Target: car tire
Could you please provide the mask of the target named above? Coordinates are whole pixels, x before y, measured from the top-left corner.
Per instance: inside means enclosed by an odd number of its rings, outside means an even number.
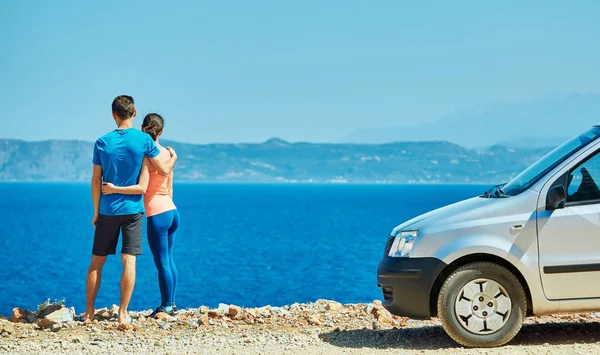
[[[517,277],[510,271],[504,267],[490,262],[475,262],[461,267],[454,271],[445,281],[440,291],[437,305],[438,315],[445,331],[452,339],[463,346],[473,348],[477,347],[488,348],[501,346],[512,340],[520,330],[526,315],[527,305],[527,299],[524,289]]]

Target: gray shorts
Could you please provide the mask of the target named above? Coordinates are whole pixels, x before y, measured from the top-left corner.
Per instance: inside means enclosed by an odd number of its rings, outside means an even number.
[[[116,249],[118,242],[120,232],[123,236],[121,254],[142,255],[142,223],[143,213],[137,214],[110,216],[99,214],[96,224],[92,254],[98,256],[105,256],[116,253]]]

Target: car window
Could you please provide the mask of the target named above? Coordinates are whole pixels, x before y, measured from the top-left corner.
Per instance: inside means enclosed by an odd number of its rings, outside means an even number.
[[[600,137],[600,127],[596,126],[591,129],[578,136],[571,139],[556,148],[526,169],[501,188],[506,196],[515,196],[528,189],[564,161]]]
[[[578,166],[569,174],[567,182],[567,202],[575,203],[594,202],[600,202],[600,154],[597,153],[582,164]]]

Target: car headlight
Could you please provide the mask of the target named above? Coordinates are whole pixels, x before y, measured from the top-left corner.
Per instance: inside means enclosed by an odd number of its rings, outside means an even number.
[[[416,231],[404,231],[399,233],[395,238],[388,254],[389,257],[409,257],[414,243],[416,240],[418,232]]]

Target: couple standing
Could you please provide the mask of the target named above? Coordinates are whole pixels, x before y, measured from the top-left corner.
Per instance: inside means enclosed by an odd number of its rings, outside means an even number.
[[[142,254],[142,219],[145,210],[147,218],[148,241],[158,272],[159,285],[161,296],[161,305],[153,312],[152,316],[159,312],[174,314],[175,308],[174,298],[177,279],[177,273],[172,256],[175,233],[179,224],[179,214],[173,202],[173,171],[177,158],[175,151],[169,147],[165,148],[160,145],[158,139],[162,133],[164,124],[162,117],[153,113],[145,116],[141,131],[133,128],[133,119],[136,115],[133,97],[122,95],[114,99],[112,105],[112,113],[117,129],[99,138],[95,143],[93,157],[92,195],[94,207],[94,217],[92,222],[95,228],[92,257],[86,280],[86,311],[82,321],[87,322],[93,320],[95,309],[95,299],[100,286],[102,269],[109,254],[115,254],[120,232],[122,236],[122,246],[121,253],[123,268],[120,285],[121,290],[118,320],[121,325],[131,323],[127,310],[134,287],[136,275],[136,256]]]

